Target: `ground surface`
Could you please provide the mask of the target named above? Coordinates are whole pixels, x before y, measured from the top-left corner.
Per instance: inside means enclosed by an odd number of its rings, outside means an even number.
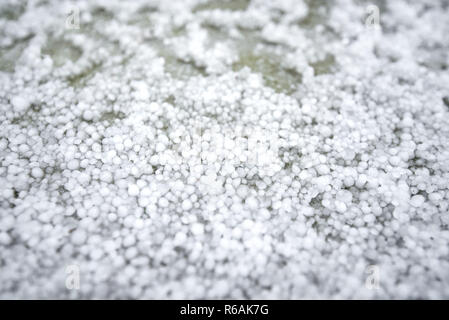
[[[449,10],[447,1],[309,1],[305,0],[171,1],[27,1],[3,0],[0,5],[0,298],[432,298],[449,298],[449,47]]]

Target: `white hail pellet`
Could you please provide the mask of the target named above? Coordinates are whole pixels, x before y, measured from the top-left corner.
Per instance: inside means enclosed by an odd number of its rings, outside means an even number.
[[[131,184],[130,186],[129,184],[128,190],[128,194],[131,196],[137,196],[139,193],[139,187],[135,184]]]
[[[35,178],[42,178],[44,175],[44,173],[42,169],[37,167],[36,167],[31,170],[31,175]]]
[[[185,211],[187,211],[191,209],[192,208],[192,204],[190,200],[188,199],[187,199],[183,201],[182,204],[182,209]]]
[[[87,235],[85,231],[81,229],[77,229],[72,233],[71,238],[73,244],[78,245],[84,244],[87,238]]]
[[[20,113],[26,111],[30,105],[30,103],[28,99],[24,97],[20,96],[16,96],[11,99],[11,102],[14,109],[14,111]]]
[[[79,168],[79,161],[77,159],[74,159],[70,160],[67,164],[67,168],[70,170],[75,170]]]
[[[411,198],[410,202],[413,207],[420,207],[424,204],[425,200],[424,196],[420,195],[416,195]]]

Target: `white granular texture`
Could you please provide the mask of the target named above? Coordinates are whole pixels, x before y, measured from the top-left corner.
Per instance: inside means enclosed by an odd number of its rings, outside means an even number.
[[[362,1],[253,0],[87,1],[32,1],[1,0],[0,9],[0,298],[190,298],[312,299],[449,298],[449,10],[447,1],[428,0]]]

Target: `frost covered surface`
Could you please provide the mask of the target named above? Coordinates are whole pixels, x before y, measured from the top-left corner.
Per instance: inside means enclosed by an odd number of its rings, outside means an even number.
[[[3,0],[0,7],[0,298],[423,298],[449,298],[449,57],[449,10],[447,1],[375,1],[380,8],[381,28],[365,27],[367,1],[245,0],[231,1],[27,1]],[[80,290],[66,289],[66,266],[80,266]],[[379,288],[371,291],[365,284],[368,265],[379,267]],[[80,29],[66,29],[66,13],[73,7],[80,9]]]

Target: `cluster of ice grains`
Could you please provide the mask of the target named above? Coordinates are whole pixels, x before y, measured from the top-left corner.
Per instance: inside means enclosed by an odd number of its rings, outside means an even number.
[[[367,13],[368,1],[331,1],[268,0],[236,1],[11,1],[0,5],[0,298],[445,298],[449,298],[449,62],[449,10],[446,1],[378,1],[381,26],[374,26],[376,10]]]

